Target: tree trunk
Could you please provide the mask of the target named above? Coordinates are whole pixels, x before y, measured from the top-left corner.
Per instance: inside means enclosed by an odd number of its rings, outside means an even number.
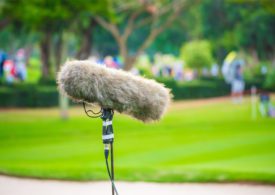
[[[123,69],[127,71],[131,70],[133,67],[137,57],[135,56],[127,56],[124,61],[124,68]]]
[[[253,66],[257,65],[259,62],[259,58],[256,48],[252,48],[254,47],[250,48],[250,52],[253,59]]]
[[[93,30],[97,23],[96,22],[93,18],[92,20],[91,18],[89,26],[85,29],[84,28],[83,34],[83,38],[80,49],[79,50],[77,53],[76,58],[82,60],[87,59],[91,53],[93,42],[92,44],[93,38]]]
[[[271,62],[272,62],[272,65],[275,70],[275,54],[273,54]]]
[[[29,62],[33,48],[33,45],[31,44],[29,45],[28,45],[24,48],[25,52],[25,56],[26,56],[25,60],[26,66],[29,66]]]
[[[119,53],[122,58],[124,62],[123,70],[124,70],[128,71],[132,69],[136,60],[137,56],[129,56],[128,52],[127,43],[127,42],[120,37],[120,38],[116,40],[118,44],[119,48]]]
[[[40,42],[40,51],[42,66],[42,79],[48,79],[50,76],[50,53],[51,33],[46,31],[41,41]]]
[[[55,50],[54,54],[55,60],[55,72],[57,73],[59,71],[61,64],[62,59],[63,45],[63,36],[62,31],[61,33],[57,35],[57,40],[55,44]]]
[[[123,40],[122,38],[117,41],[119,45],[120,53],[124,60],[124,70],[128,71],[132,69],[136,60],[150,45],[155,39],[160,32],[159,33],[156,29],[155,31],[151,31],[147,38],[146,39],[140,46],[136,52],[135,55],[131,56],[128,55],[127,40]]]
[[[11,22],[6,18],[1,20],[0,21],[0,30],[2,30]]]

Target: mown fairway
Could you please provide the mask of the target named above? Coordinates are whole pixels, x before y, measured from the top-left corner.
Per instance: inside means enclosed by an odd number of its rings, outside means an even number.
[[[141,181],[178,182],[188,181],[197,182],[220,181],[248,181],[275,182],[275,119],[262,118],[258,115],[256,120],[251,120],[250,105],[248,98],[243,105],[233,105],[228,98],[217,100],[204,100],[180,102],[174,103],[165,118],[160,123],[145,125],[128,117],[115,114],[114,120],[115,138],[115,154],[116,180]],[[81,107],[70,109],[70,119],[66,121],[60,120],[58,109],[52,109],[0,110],[0,172],[4,174],[45,178],[81,180],[108,180],[104,162],[103,147],[101,139],[101,119],[88,119]]]

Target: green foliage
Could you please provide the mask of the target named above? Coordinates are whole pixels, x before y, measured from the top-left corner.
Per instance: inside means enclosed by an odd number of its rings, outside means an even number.
[[[146,50],[151,57],[156,53],[160,52],[178,55],[182,44],[190,40],[208,40],[211,44],[211,50],[217,62],[221,64],[226,54],[233,50],[241,50],[262,60],[271,60],[275,50],[274,28],[275,24],[274,4],[272,0],[223,0],[205,0],[201,1],[185,1],[184,9],[180,15],[178,20],[157,37],[151,47]],[[121,33],[126,28],[129,15],[142,6],[141,1],[131,1],[126,3],[121,0],[109,1],[111,0],[81,0],[77,1],[73,0],[30,0],[26,1],[22,0],[2,0],[0,3],[0,29],[3,20],[8,19],[10,22],[8,26],[0,31],[0,36],[1,48],[8,52],[12,53],[17,49],[26,45],[33,45],[40,41],[46,31],[51,31],[54,37],[60,34],[70,34],[70,37],[64,35],[64,46],[68,52],[64,55],[74,56],[81,47],[83,39],[83,30],[89,26],[92,17],[99,15],[116,23]],[[105,30],[95,25],[93,42],[93,49],[102,56],[119,54],[118,47],[112,36]],[[136,29],[127,41],[128,50],[129,56],[135,53],[142,40],[145,40],[146,36],[150,29],[150,25],[145,25],[144,27]],[[162,1],[155,0],[147,2],[154,4],[157,9],[161,7],[165,7],[172,1],[164,0]],[[152,17],[151,12],[149,11],[144,13],[134,22],[138,23],[143,19]],[[196,68],[203,65],[194,62]],[[162,18],[154,26],[160,25]],[[164,17],[168,17],[171,12],[168,12]],[[50,62],[53,63],[53,55]],[[201,60],[200,58],[192,58],[194,59]],[[56,48],[53,44],[52,48]]]
[[[28,83],[32,83],[34,84],[38,83],[39,80],[41,76],[41,63],[39,59],[35,58],[30,58],[29,60],[29,64],[27,66],[27,81]]]
[[[39,85],[35,84],[27,84],[5,85],[0,86],[0,107],[43,107],[58,106],[58,93],[55,79],[50,79],[46,80],[40,79],[39,81]],[[220,78],[202,78],[198,80],[194,80],[189,82],[178,82],[170,78],[169,79],[161,78],[157,78],[157,81],[163,83],[166,87],[170,88],[173,95],[173,100],[192,99],[199,99],[204,98],[225,96],[230,94],[230,86],[224,82],[224,79]],[[263,78],[259,77],[251,80],[246,80],[246,90],[250,90],[251,86],[255,86],[259,89],[270,89],[271,86],[274,91],[274,72],[273,75],[270,74],[268,82],[272,81],[270,85],[263,86]],[[140,67],[139,71],[143,75],[148,78],[153,78],[153,77],[146,67]]]
[[[273,0],[261,0],[257,1],[243,0],[230,0],[226,1],[216,0],[203,0],[197,10],[201,14],[202,26],[202,34],[204,38],[211,40],[215,55],[220,63],[229,51],[243,48],[248,53],[250,53],[252,49],[256,51],[261,59],[270,59],[272,53],[274,53],[274,34],[275,32],[273,26],[274,26],[275,12],[269,10],[271,9],[275,10]]]
[[[0,99],[2,100],[0,103],[0,107],[39,107],[58,106],[58,94],[56,86],[56,83],[54,79],[48,80],[39,80],[40,85],[25,84],[23,85],[1,86],[0,89]],[[210,97],[214,97],[228,95],[230,91],[230,87],[221,79],[211,79],[195,80],[191,82],[180,83],[175,81],[172,79],[163,79],[159,78],[158,81],[163,83],[166,87],[170,88],[173,94],[175,100],[186,99],[194,99]],[[148,68],[141,67],[140,71],[144,71],[140,73],[149,78],[152,78],[152,74],[148,73]]]
[[[1,101],[0,103],[0,107],[42,107],[57,106],[58,104],[58,94],[57,89],[55,85],[50,86],[46,86],[27,84],[23,84],[21,85],[1,86],[0,89],[0,97]]]
[[[273,68],[272,70],[268,72],[264,85],[267,89],[274,91],[275,91],[275,69]]]
[[[151,69],[152,68],[148,67],[141,66],[136,68],[138,69],[140,75],[146,78],[153,78],[154,77],[152,73]]]
[[[64,31],[74,31],[74,36],[79,33],[83,33],[90,23],[91,19],[94,15],[99,14],[108,17],[109,0],[96,0],[92,1],[82,0],[74,1],[76,0],[69,0],[65,1],[61,0],[31,0],[27,1],[21,0],[4,0],[4,4],[1,4],[0,15],[0,29],[2,20],[1,16],[4,16],[4,19],[8,21],[8,25],[11,29],[8,33],[8,38],[10,39],[4,42],[12,42],[11,46],[15,42],[13,38],[14,37],[19,40],[25,40],[30,36],[37,36],[35,43],[39,43],[41,55],[45,57],[41,58],[44,72],[42,76],[47,79],[53,75],[54,70],[56,70],[62,58],[64,42],[67,42],[63,38]],[[15,48],[15,50],[29,44],[33,44],[33,41],[26,41]],[[0,33],[0,41],[2,41],[3,33]],[[84,41],[80,41],[75,48],[79,48],[78,44]],[[92,33],[88,31],[86,37]],[[25,35],[21,37],[15,37],[19,35]]]
[[[254,80],[257,78],[255,77],[260,77],[262,75],[261,72],[261,67],[262,67],[260,63],[259,64],[253,65],[248,64],[246,67],[245,65],[243,69],[244,79],[247,80]]]
[[[182,82],[182,83],[174,81],[173,79],[158,79],[159,82],[163,83],[166,87],[170,88],[173,95],[173,99],[177,100],[184,99],[195,99],[204,98],[215,97],[224,96],[230,94],[230,87],[229,85],[225,83],[223,79],[208,79],[196,80],[189,82]]]
[[[190,32],[183,27],[182,27],[180,22],[179,21],[175,21],[172,25],[157,37],[150,47],[145,51],[152,56],[157,53],[161,53],[172,54],[178,56],[179,54],[179,49],[182,45],[182,43],[187,41],[188,40],[188,36],[186,35]],[[135,45],[137,41],[135,42],[131,40],[130,40],[131,45]],[[142,40],[142,37],[138,38],[135,39]],[[142,35],[142,31],[141,33],[138,33]],[[137,33],[136,36],[139,36]]]
[[[275,157],[274,145],[275,139],[274,120],[263,118],[257,118],[257,120],[251,120],[250,100],[246,99],[242,105],[233,106],[228,99],[220,101],[199,101],[177,102],[171,106],[167,114],[160,123],[144,124],[125,116],[116,113],[114,126],[116,139],[115,146],[115,157],[116,179],[123,181],[187,182],[267,182],[275,184],[275,169],[274,165]],[[65,121],[60,119],[59,109],[36,109],[10,110],[6,112],[0,112],[0,172],[4,174],[29,177],[74,180],[108,180],[104,159],[100,128],[101,126],[100,120],[91,120],[85,116],[83,109],[78,108],[69,109],[70,119]]]
[[[205,67],[210,67],[213,62],[213,59],[211,51],[211,46],[209,42],[205,40],[196,40],[187,43],[182,46],[180,55],[182,59],[185,63],[188,66],[192,68],[200,70],[201,69]]]
[[[151,63],[148,55],[142,55],[136,60],[135,65],[135,66],[138,70],[140,74],[141,75],[148,78],[152,78],[153,76],[151,69],[152,65]]]
[[[236,37],[238,42],[242,48],[246,48],[247,50],[256,49],[258,56],[262,59],[268,59],[270,55],[273,55],[275,48],[274,49],[275,41],[274,35],[275,31],[274,27],[275,25],[275,16],[263,9],[246,9],[248,10],[243,10],[242,15],[245,19],[240,22],[236,25],[235,31]]]
[[[16,0],[8,1],[6,0],[3,6],[2,13],[10,18],[13,22],[17,22],[25,26],[23,27],[25,28],[40,32],[43,31],[60,31],[68,27],[72,24],[75,19],[82,17],[83,21],[80,22],[85,22],[86,16],[91,16],[91,14],[99,14],[99,13],[103,15],[107,14],[107,0],[99,1],[100,0],[94,1],[80,0],[76,1],[72,0],[69,0],[65,2],[61,0],[31,0],[27,1],[21,0]]]
[[[201,25],[201,32],[203,37],[208,40],[212,42],[214,52],[218,62],[222,62],[224,58],[229,51],[234,49],[234,46],[232,49],[232,43],[228,38],[230,34],[229,32],[233,29],[234,23],[238,18],[239,12],[227,3],[225,3],[229,1],[213,0],[203,0],[200,5],[196,11],[200,13]],[[230,43],[230,45],[226,45],[226,43]]]

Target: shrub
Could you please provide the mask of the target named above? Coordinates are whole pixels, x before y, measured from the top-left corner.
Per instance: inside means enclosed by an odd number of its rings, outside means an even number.
[[[264,83],[264,87],[272,91],[275,91],[275,71],[274,69],[268,73],[266,79]]]
[[[185,61],[185,64],[191,68],[193,68],[199,70],[200,70],[205,67],[210,67],[213,61],[213,59],[211,51],[211,46],[209,42],[204,40],[195,40],[197,41],[192,41],[187,43],[181,48],[180,55],[181,59]]]
[[[153,76],[152,71],[151,73],[151,68],[152,64],[151,63],[148,55],[141,55],[137,60],[134,67],[136,67],[139,71],[140,75],[144,76],[148,78],[152,78]]]
[[[1,86],[0,89],[0,107],[44,107],[57,106],[58,104],[58,94],[56,86],[45,86],[37,85],[26,84],[22,85],[13,85],[7,86],[9,85]]]
[[[23,84],[18,84],[14,85],[4,85],[0,86],[0,107],[49,107],[58,106],[58,93],[56,85],[45,85]],[[178,82],[173,79],[169,78],[157,78],[158,81],[162,83],[167,87],[170,88],[175,100],[188,99],[193,99],[215,97],[229,95],[230,93],[230,85],[226,84],[222,78],[202,78],[198,80],[194,80],[189,82]],[[262,87],[262,83],[254,82],[246,82],[246,89],[250,90],[251,86],[255,86],[259,89],[263,88]],[[72,104],[72,102],[69,103]]]
[[[212,79],[208,78],[206,79],[196,80],[189,82],[177,82],[172,79],[158,79],[158,81],[163,83],[166,87],[170,88],[172,93],[174,97],[173,98],[174,100],[187,99],[192,99],[205,98],[223,96],[228,95],[230,92],[230,87],[229,85],[225,83],[223,79]]]

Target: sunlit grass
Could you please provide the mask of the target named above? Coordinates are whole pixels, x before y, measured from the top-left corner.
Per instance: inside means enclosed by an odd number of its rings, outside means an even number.
[[[189,181],[203,182],[214,181],[248,181],[275,182],[275,120],[258,116],[256,120],[251,120],[250,103],[247,99],[243,105],[234,105],[227,99],[213,101],[191,101],[174,103],[165,118],[159,123],[146,125],[128,117],[116,114],[114,118],[115,140],[115,158],[116,176],[117,180],[141,181],[178,182]],[[70,119],[66,121],[60,120],[58,109],[33,109],[0,111],[0,172],[6,174],[44,178],[83,180],[107,180],[107,175],[104,162],[103,147],[101,139],[101,120],[87,118],[81,108],[72,108],[70,112]]]

